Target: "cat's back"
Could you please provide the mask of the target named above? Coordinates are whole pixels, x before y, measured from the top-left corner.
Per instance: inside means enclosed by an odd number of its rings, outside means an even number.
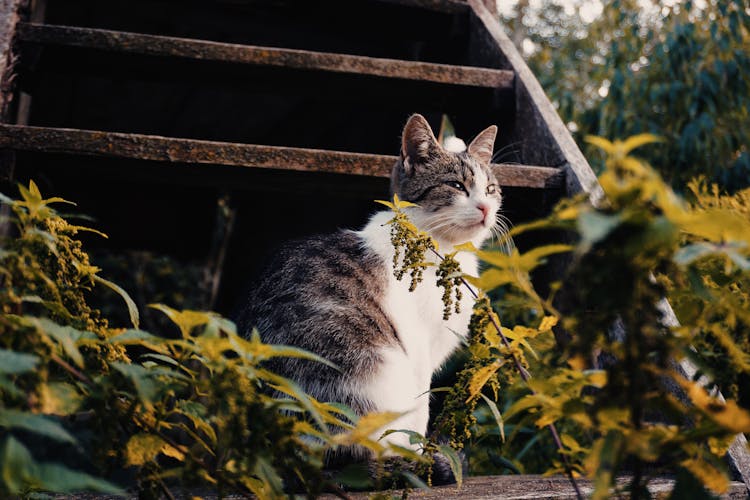
[[[247,334],[254,328],[258,329],[264,342],[297,346],[325,357],[340,367],[344,373],[373,369],[378,360],[378,348],[399,343],[394,326],[381,306],[388,282],[388,269],[383,259],[369,248],[357,232],[344,230],[330,234],[311,237],[286,244],[269,260],[260,278],[256,281],[236,319],[240,331]]]

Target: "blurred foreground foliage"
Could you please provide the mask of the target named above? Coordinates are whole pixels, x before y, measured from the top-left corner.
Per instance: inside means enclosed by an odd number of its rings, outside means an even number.
[[[605,195],[594,207],[586,196],[561,202],[547,218],[514,228],[509,236],[530,232],[546,233],[559,242],[561,230],[573,244],[549,244],[521,253],[471,249],[487,265],[479,277],[465,277],[490,295],[480,294],[472,323],[469,360],[449,393],[443,413],[436,419],[438,431],[451,435],[455,445],[466,447],[472,473],[527,472],[569,473],[588,476],[595,482],[594,498],[610,498],[618,473],[632,476],[627,488],[633,498],[651,498],[647,488],[650,478],[664,473],[677,475],[676,491],[691,491],[691,498],[708,498],[726,491],[730,480],[723,458],[736,433],[750,433],[750,412],[738,386],[750,375],[748,285],[750,278],[750,191],[741,191],[732,196],[719,194],[718,187],[699,180],[690,185],[696,200],[691,204],[680,198],[648,164],[629,155],[636,148],[660,139],[646,134],[613,143],[594,136],[586,140],[606,152],[605,169],[599,179]],[[562,280],[552,284],[549,296],[541,296],[532,284],[531,274],[552,259],[567,269]],[[546,428],[552,423],[559,429],[562,452],[558,453]],[[681,323],[675,322],[666,298],[674,300]],[[689,361],[698,372],[683,371],[680,361]],[[726,401],[716,396],[715,385],[725,391]],[[520,375],[523,370],[532,375],[526,383]],[[492,324],[504,320],[499,330]],[[555,342],[555,330],[563,346]]]
[[[0,496],[87,491],[115,494],[136,490],[141,498],[171,497],[173,486],[208,488],[220,494],[232,492],[251,493],[260,498],[278,498],[293,490],[314,497],[327,487],[336,489],[338,484],[366,487],[388,486],[389,476],[385,468],[374,485],[367,473],[329,478],[323,470],[324,454],[339,447],[364,446],[378,459],[388,455],[424,462],[414,451],[389,447],[374,439],[397,414],[373,414],[358,418],[346,407],[317,401],[304,394],[296,384],[264,369],[263,361],[275,356],[300,357],[323,363],[329,362],[293,347],[265,345],[256,334],[249,339],[240,337],[231,322],[213,313],[174,309],[160,304],[150,306],[174,323],[180,335],[167,337],[139,330],[139,310],[122,288],[102,278],[77,239],[79,232],[94,230],[70,224],[51,207],[66,200],[43,197],[34,182],[20,187],[21,199],[1,198],[10,209],[15,235],[2,242],[0,258]],[[121,295],[132,325],[128,328],[114,327],[87,301],[104,287]],[[424,484],[407,470],[402,477],[418,487]],[[412,438],[426,448],[431,445],[417,435]]]

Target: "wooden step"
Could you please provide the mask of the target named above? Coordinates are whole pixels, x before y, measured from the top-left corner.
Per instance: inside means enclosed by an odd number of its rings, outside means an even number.
[[[465,1],[459,0],[379,0],[383,2],[397,4],[410,7],[439,12],[450,13],[463,13],[467,11],[469,7]]]
[[[28,23],[20,23],[17,32],[20,41],[43,44],[67,46],[145,55],[275,67],[373,76],[377,77],[424,81],[461,86],[500,89],[509,89],[513,87],[514,75],[513,71],[370,57],[292,49],[255,46],[89,28]]]
[[[390,176],[391,169],[397,159],[396,156],[222,142],[176,138],[148,135],[2,124],[0,128],[0,147],[12,150],[124,158],[171,163],[217,165],[283,170],[322,172],[386,178]],[[549,167],[505,164],[493,164],[493,168],[501,186],[542,189],[562,189],[565,176],[561,170]]]

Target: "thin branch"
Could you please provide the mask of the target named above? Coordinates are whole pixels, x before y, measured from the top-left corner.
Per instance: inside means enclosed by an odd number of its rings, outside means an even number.
[[[569,479],[575,491],[578,500],[582,500],[583,496],[576,481],[566,455],[564,453],[564,448],[554,423],[551,423],[547,426],[552,436],[563,463]],[[523,381],[528,385],[531,375],[522,365],[511,349],[510,343],[507,338],[503,333],[501,327],[498,323],[493,314],[489,314],[489,318],[492,324],[509,354]],[[461,281],[475,300],[479,299],[479,294],[468,282],[464,277],[461,277]],[[442,255],[433,248],[430,248],[431,252],[442,261],[446,260]],[[529,388],[533,396],[537,393],[530,387]]]
[[[89,387],[93,387],[94,383],[84,374],[75,368],[57,355],[58,354],[50,354],[50,359],[70,374],[80,381],[84,383]]]

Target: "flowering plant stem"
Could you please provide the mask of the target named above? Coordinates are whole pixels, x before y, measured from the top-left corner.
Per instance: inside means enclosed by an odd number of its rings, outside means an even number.
[[[551,434],[565,468],[568,477],[575,491],[578,500],[582,500],[583,497],[568,461],[558,432],[554,423],[550,423],[547,427]],[[489,314],[489,319],[500,338],[503,344],[508,350],[510,356],[523,381],[528,387],[528,383],[531,378],[531,374],[523,367],[521,363],[512,351],[510,344],[493,314]],[[475,300],[479,300],[479,295],[475,289],[468,282],[465,278],[461,277],[460,281]],[[430,247],[430,250],[436,257],[442,261],[446,259],[436,250]],[[537,394],[530,386],[529,388],[532,394]]]

